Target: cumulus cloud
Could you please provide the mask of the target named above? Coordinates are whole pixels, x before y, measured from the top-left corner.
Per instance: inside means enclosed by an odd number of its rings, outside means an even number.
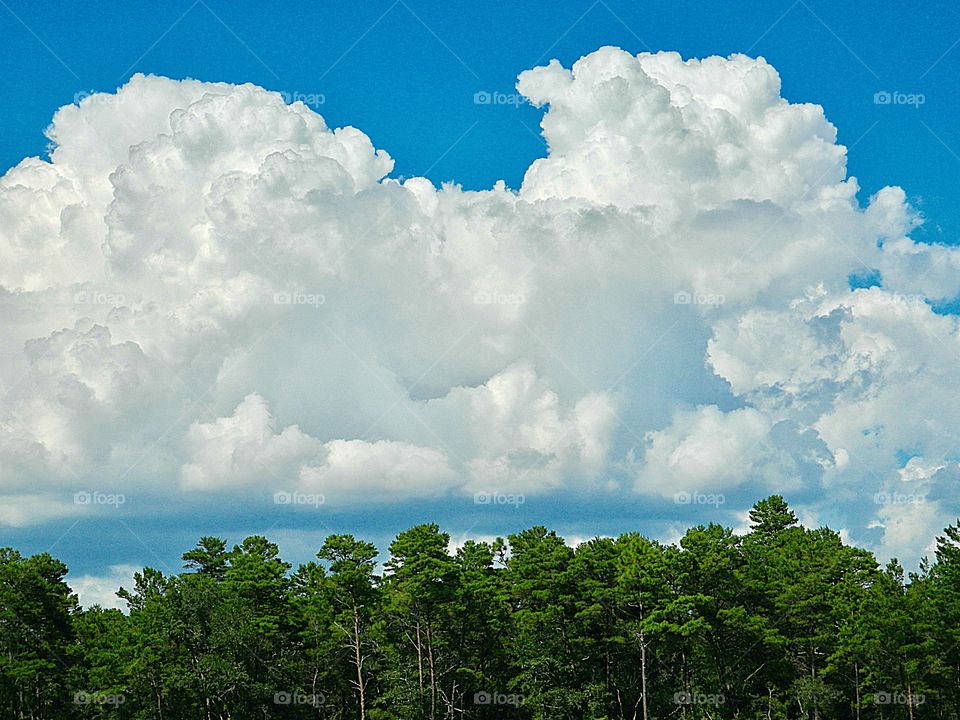
[[[776,487],[791,479],[788,475],[772,467],[767,461],[773,453],[769,442],[770,418],[753,408],[743,408],[723,414],[714,404],[678,413],[668,428],[647,433],[644,459],[638,472],[637,489],[643,492],[660,492],[668,496],[678,492],[699,492],[728,490],[750,480]]]
[[[64,498],[80,486],[186,495],[288,488],[323,493],[338,504],[462,497],[478,491],[636,493],[665,498],[677,491],[789,491],[813,513],[829,502],[850,534],[889,552],[919,553],[921,538],[902,530],[910,521],[872,498],[924,477],[923,523],[955,510],[941,492],[954,478],[958,411],[942,388],[956,386],[960,340],[955,316],[934,313],[931,305],[960,295],[957,249],[916,243],[908,236],[921,220],[898,187],[884,188],[862,206],[836,131],[819,106],[784,100],[776,71],[760,57],[683,59],[673,52],[640,55],[604,47],[566,68],[557,62],[521,73],[517,89],[544,111],[542,126],[550,151],[530,166],[520,187],[475,192],[418,178],[392,179],[393,159],[356,128],[332,129],[311,109],[262,88],[137,75],[114,94],[95,95],[59,110],[47,132],[54,146],[49,159],[27,158],[0,178],[0,316],[3,320],[0,482],[12,504],[0,521],[19,525],[72,512]],[[44,512],[26,511],[47,494]]]
[[[180,478],[182,486],[188,489],[240,488],[262,480],[264,474],[289,476],[291,467],[295,470],[303,463],[324,452],[323,444],[300,431],[296,425],[287,427],[278,433],[274,431],[274,421],[264,399],[256,393],[251,393],[239,404],[232,415],[220,418],[208,423],[194,422],[187,431],[184,444],[188,462],[181,467]]]
[[[77,595],[82,607],[87,608],[97,605],[105,609],[114,609],[127,610],[127,604],[115,595],[120,587],[130,588],[133,584],[134,574],[140,571],[140,567],[127,564],[111,565],[107,572],[101,575],[83,575],[75,576],[71,575],[68,579],[70,586]]]

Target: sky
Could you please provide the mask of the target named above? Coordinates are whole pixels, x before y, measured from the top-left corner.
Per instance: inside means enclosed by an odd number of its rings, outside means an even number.
[[[949,4],[707,3],[361,3],[29,3],[0,0],[2,132],[0,198],[0,543],[64,558],[85,602],[104,601],[144,563],[172,573],[199,536],[267,533],[294,562],[310,559],[329,532],[355,532],[385,547],[394,533],[419,522],[438,521],[458,542],[546,523],[573,540],[637,529],[670,541],[691,524],[715,521],[743,529],[748,506],[771,491],[785,494],[808,525],[827,524],[879,554],[915,563],[941,528],[957,518],[958,413],[944,389],[956,384],[960,150],[955,83],[960,56],[960,11]]]
[[[454,180],[469,189],[489,188],[498,178],[515,188],[531,161],[545,153],[535,108],[510,105],[487,107],[472,102],[475,91],[512,92],[518,73],[556,57],[566,65],[605,44],[635,52],[669,50],[691,58],[742,52],[765,57],[781,73],[787,100],[820,103],[850,149],[851,164],[867,195],[894,181],[931,220],[922,232],[930,240],[954,243],[960,235],[955,188],[960,178],[960,134],[955,121],[960,105],[954,82],[959,62],[960,9],[945,1],[912,6],[886,2],[842,3],[785,0],[781,2],[621,2],[613,1],[493,3],[415,3],[373,0],[364,3],[202,2],[59,3],[4,0],[0,34],[5,50],[0,81],[4,128],[0,143],[0,166],[10,167],[26,156],[44,153],[48,140],[42,135],[56,108],[91,90],[111,92],[136,72],[209,81],[250,82],[266,88],[323,97],[322,113],[331,126],[355,125],[397,158],[396,175],[424,175],[435,182]],[[874,94],[883,91],[925,95],[923,105],[884,106],[874,104]]]

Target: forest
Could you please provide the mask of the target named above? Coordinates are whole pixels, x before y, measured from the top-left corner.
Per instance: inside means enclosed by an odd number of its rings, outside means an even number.
[[[731,719],[960,718],[960,529],[949,526],[937,540],[935,554],[909,574],[894,560],[882,567],[869,551],[845,545],[836,531],[803,528],[782,497],[772,496],[754,504],[745,535],[715,524],[691,527],[677,544],[663,544],[633,532],[570,546],[554,532],[538,526],[490,543],[469,541],[451,553],[449,536],[430,523],[401,532],[385,552],[349,534],[328,536],[314,560],[293,569],[265,536],[251,536],[231,548],[222,538],[205,537],[183,555],[184,571],[171,577],[147,566],[118,594],[128,609],[82,608],[66,582],[68,567],[46,553],[27,557],[10,548],[0,550],[0,717],[21,719],[252,720],[263,718],[328,718],[349,720],[576,720]]]

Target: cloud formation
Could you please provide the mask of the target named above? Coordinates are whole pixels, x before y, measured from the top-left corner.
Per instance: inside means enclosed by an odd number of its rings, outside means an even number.
[[[683,492],[787,491],[853,538],[888,552],[914,556],[931,534],[906,530],[914,522],[935,530],[958,512],[947,491],[956,480],[959,410],[945,390],[960,382],[958,319],[931,309],[960,295],[960,252],[949,246],[916,244],[908,235],[921,220],[898,187],[886,187],[862,205],[836,132],[819,106],[782,99],[778,74],[763,60],[739,56],[686,61],[673,53],[634,55],[604,47],[566,69],[556,62],[520,74],[518,90],[544,111],[542,126],[550,151],[530,166],[520,188],[476,192],[419,178],[391,179],[393,159],[356,128],[330,129],[316,112],[257,87],[136,76],[114,94],[94,94],[57,112],[49,129],[51,159],[27,158],[0,178],[0,314],[3,324],[0,421],[0,522],[17,525],[78,512],[68,499],[78,487],[175,495],[300,490],[342,505],[465,496],[477,492],[644,494],[656,498]]]

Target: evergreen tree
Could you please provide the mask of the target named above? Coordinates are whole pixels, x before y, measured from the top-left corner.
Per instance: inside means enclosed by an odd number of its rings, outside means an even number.
[[[13,549],[0,550],[0,717],[18,720],[295,720],[313,718],[340,720],[663,720],[960,720],[960,528],[952,524],[937,540],[935,557],[909,574],[894,560],[881,569],[870,552],[846,545],[832,529],[803,529],[781,496],[760,500],[750,513],[751,529],[745,536],[715,524],[691,527],[676,544],[662,544],[636,533],[590,540],[572,549],[554,532],[538,526],[490,543],[469,541],[451,555],[448,535],[431,523],[402,531],[390,545],[383,578],[377,576],[378,548],[351,535],[330,535],[313,561],[291,570],[274,543],[257,535],[230,549],[221,538],[205,537],[183,555],[185,571],[172,577],[146,567],[117,595],[127,603],[126,613],[96,606],[80,610],[66,582],[67,567],[45,554],[25,558]]]
[[[380,602],[378,579],[375,573],[377,550],[372,544],[355,539],[351,534],[329,535],[317,557],[329,563],[331,599],[334,610],[334,626],[350,655],[354,676],[352,682],[357,697],[357,718],[365,720],[371,705],[368,690],[371,679],[371,660],[376,650],[372,630]]]
[[[67,573],[66,566],[45,553],[25,558],[11,548],[1,548],[0,553],[0,707],[7,718],[51,718],[66,712],[73,700],[66,695],[71,665],[68,649],[74,640],[75,631],[71,619],[78,602],[64,580]]]

